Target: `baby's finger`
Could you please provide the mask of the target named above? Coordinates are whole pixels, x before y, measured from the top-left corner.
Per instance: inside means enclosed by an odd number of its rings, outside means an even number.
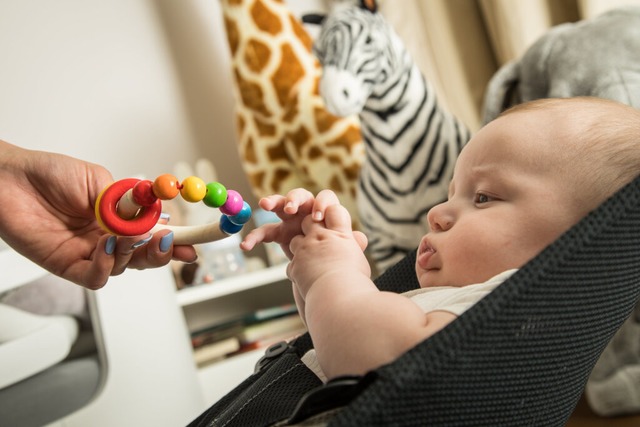
[[[286,202],[286,198],[282,195],[274,194],[275,195],[265,196],[259,200],[258,205],[263,209],[267,211],[275,211],[282,210]]]
[[[325,220],[324,220],[326,228],[332,230],[345,233],[352,234],[351,222],[351,218],[349,213],[346,208],[341,205],[332,205],[326,208],[325,215]]]
[[[243,240],[240,245],[241,249],[248,251],[254,248],[257,244],[262,243],[274,242],[277,235],[277,230],[280,224],[274,223],[269,223],[271,224],[266,224],[250,231]]]
[[[325,229],[325,224],[321,222],[315,222],[311,215],[307,215],[303,220],[301,224],[301,230],[303,235],[306,236],[312,234],[316,230]]]
[[[296,251],[300,248],[300,246],[303,242],[304,236],[300,235],[296,236],[292,239],[291,240],[289,244],[289,250],[292,254],[292,258],[296,256],[295,255]],[[291,265],[287,269],[288,273],[291,266]]]
[[[340,204],[339,200],[337,196],[333,191],[329,190],[322,190],[317,195],[313,205],[312,212],[312,217],[314,221],[323,221],[327,207]]]
[[[368,244],[368,240],[366,236],[362,232],[358,231],[353,231],[353,236],[356,241],[360,247],[363,252],[366,248]]]
[[[314,199],[313,194],[309,191],[305,189],[301,188],[297,188],[288,192],[286,198],[286,203],[284,207],[284,212],[288,214],[293,215],[298,213],[301,207],[306,209],[310,209],[313,203]],[[306,213],[304,210],[302,213]]]

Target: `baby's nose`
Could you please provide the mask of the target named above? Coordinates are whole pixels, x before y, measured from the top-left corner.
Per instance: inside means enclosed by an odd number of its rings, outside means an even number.
[[[428,212],[427,217],[430,229],[435,232],[440,231],[446,231],[450,229],[454,223],[454,217],[447,204],[447,202],[435,206]]]

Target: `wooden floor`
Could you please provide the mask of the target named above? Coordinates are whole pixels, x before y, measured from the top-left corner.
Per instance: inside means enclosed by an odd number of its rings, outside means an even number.
[[[584,398],[582,398],[579,402],[574,413],[565,427],[640,427],[640,414],[632,416],[626,416],[607,418],[600,417],[593,413],[588,406]]]

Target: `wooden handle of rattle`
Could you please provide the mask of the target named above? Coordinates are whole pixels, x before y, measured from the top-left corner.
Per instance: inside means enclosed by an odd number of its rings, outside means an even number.
[[[156,224],[149,232],[154,233],[161,230],[168,230],[173,231],[174,235],[173,245],[192,245],[216,241],[226,238],[230,235],[221,230],[220,222],[206,224],[193,226],[171,226],[164,224]]]

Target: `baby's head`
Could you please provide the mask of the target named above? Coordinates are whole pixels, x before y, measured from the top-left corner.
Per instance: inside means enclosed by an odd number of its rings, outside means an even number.
[[[593,98],[536,100],[510,109],[480,130],[465,147],[458,158],[450,188],[448,201],[433,208],[428,215],[431,230],[421,241],[416,262],[416,270],[421,286],[461,286],[484,281],[505,270],[519,268],[640,172],[640,111],[616,102]]]

